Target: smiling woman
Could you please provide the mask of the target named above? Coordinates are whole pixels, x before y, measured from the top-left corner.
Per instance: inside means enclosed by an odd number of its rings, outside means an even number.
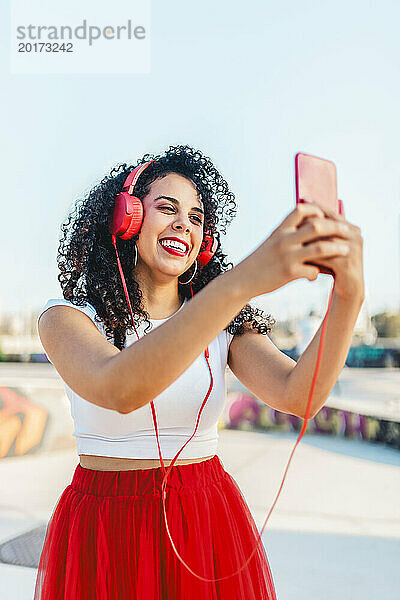
[[[179,298],[178,289],[178,277],[192,266],[195,261],[200,249],[203,237],[203,210],[196,187],[187,177],[174,173],[168,173],[163,177],[159,178],[152,183],[149,191],[142,200],[144,213],[144,218],[137,243],[138,259],[135,269],[135,276],[140,282],[141,288],[147,301],[147,310],[153,313],[153,306],[157,311],[157,305],[164,305]],[[169,257],[175,257],[182,260],[174,260]],[[161,256],[158,248],[162,248]],[[162,297],[159,295],[162,288]],[[170,278],[175,275],[175,280]]]
[[[254,521],[241,491],[216,454],[219,420],[226,400],[225,371],[231,339],[251,325],[262,334],[269,330],[272,320],[246,303],[250,297],[238,271],[230,269],[219,243],[220,231],[230,222],[235,209],[234,196],[209,159],[187,146],[177,146],[150,161],[148,155],[133,168],[122,165],[99,183],[62,226],[64,236],[60,243],[58,261],[64,298],[48,301],[39,316],[38,329],[44,348],[64,381],[71,406],[80,461],[53,514],[47,530],[38,571],[35,600],[65,600],[73,594],[74,600],[130,598],[140,600],[185,599],[276,600],[268,560]],[[144,330],[144,316],[151,332]],[[130,335],[134,326],[136,338]]]
[[[173,248],[178,250],[178,255],[186,254],[190,249],[189,243],[185,240],[175,237],[164,237],[159,240],[162,246],[166,248]],[[180,202],[175,198],[168,196],[159,196],[155,199],[155,203],[156,202],[161,199],[169,200],[170,202],[174,203],[175,206],[161,204],[158,208],[161,210],[166,211],[171,213],[175,213],[175,207],[180,207]],[[194,215],[193,218],[195,222],[200,225],[203,223],[204,213],[203,209],[197,206],[193,206],[191,210],[200,213],[201,217]]]

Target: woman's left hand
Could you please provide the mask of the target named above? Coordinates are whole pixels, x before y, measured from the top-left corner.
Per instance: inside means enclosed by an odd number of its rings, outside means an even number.
[[[323,259],[318,258],[318,264],[331,269],[335,274],[335,294],[345,299],[349,299],[354,297],[358,297],[363,301],[365,297],[365,291],[363,269],[363,239],[360,228],[347,221],[344,216],[322,206],[317,203],[324,213],[326,217],[344,222],[348,228],[348,232],[341,234],[340,238],[333,236],[328,239],[335,241],[344,242],[349,248],[349,253],[345,256],[340,256]]]

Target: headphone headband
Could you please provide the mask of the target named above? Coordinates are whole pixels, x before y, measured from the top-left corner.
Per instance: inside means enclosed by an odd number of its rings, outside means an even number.
[[[123,191],[126,191],[126,188],[130,188],[128,190],[128,194],[132,195],[137,181],[142,172],[154,161],[154,159],[140,165],[131,171],[124,183],[123,187]]]

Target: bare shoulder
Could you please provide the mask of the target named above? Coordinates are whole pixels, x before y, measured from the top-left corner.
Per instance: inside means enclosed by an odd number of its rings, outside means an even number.
[[[38,331],[41,342],[49,358],[58,372],[69,387],[86,399],[98,404],[102,396],[102,375],[106,361],[119,352],[119,349],[114,346],[102,335],[88,315],[72,307],[61,305],[56,305],[49,308],[43,312],[38,321]]]
[[[228,365],[231,370],[243,385],[258,398],[266,404],[283,412],[297,414],[287,398],[287,389],[288,377],[296,364],[294,360],[281,351],[267,335],[261,334],[246,323],[245,332],[241,335],[235,335],[231,342]]]
[[[91,330],[93,326],[98,331],[96,326],[89,316],[73,307],[62,305],[57,305],[47,308],[40,316],[38,322],[38,329],[40,336],[49,337],[58,336],[58,331],[66,329],[68,333],[69,326],[79,324],[79,328],[88,324]]]
[[[251,322],[244,322],[243,324],[244,332],[240,334],[235,334],[233,337],[229,346],[228,356],[227,363],[231,369],[232,357],[232,352],[238,353],[234,351],[236,347],[240,353],[243,347],[243,340],[247,339],[249,335],[260,335],[257,330],[253,328]]]

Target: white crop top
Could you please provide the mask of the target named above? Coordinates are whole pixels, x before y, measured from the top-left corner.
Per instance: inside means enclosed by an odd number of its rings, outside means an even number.
[[[64,382],[66,392],[71,404],[71,413],[74,423],[74,432],[78,454],[84,454],[126,458],[147,459],[159,459],[157,442],[150,404],[129,413],[123,414],[111,409],[106,409],[84,399],[76,393]],[[192,434],[195,429],[198,413],[210,386],[210,373],[203,351],[179,378],[154,399],[161,454],[164,459],[172,459]],[[222,413],[226,399],[225,375],[229,345],[234,336],[223,330],[209,345],[209,361],[213,377],[213,387],[202,412],[196,434],[179,455],[178,459],[200,458],[216,454],[218,435],[217,424]],[[85,313],[94,323],[102,335],[105,335],[103,324],[95,322],[96,310],[92,305],[77,306],[63,299],[49,299],[39,314],[38,319],[49,308],[56,305],[70,306]],[[144,321],[135,327],[140,337],[144,336],[144,331],[149,325]],[[136,342],[137,337],[134,331],[126,336],[126,347]],[[149,320],[152,326],[148,333],[168,319]],[[177,312],[186,304],[186,300]]]

